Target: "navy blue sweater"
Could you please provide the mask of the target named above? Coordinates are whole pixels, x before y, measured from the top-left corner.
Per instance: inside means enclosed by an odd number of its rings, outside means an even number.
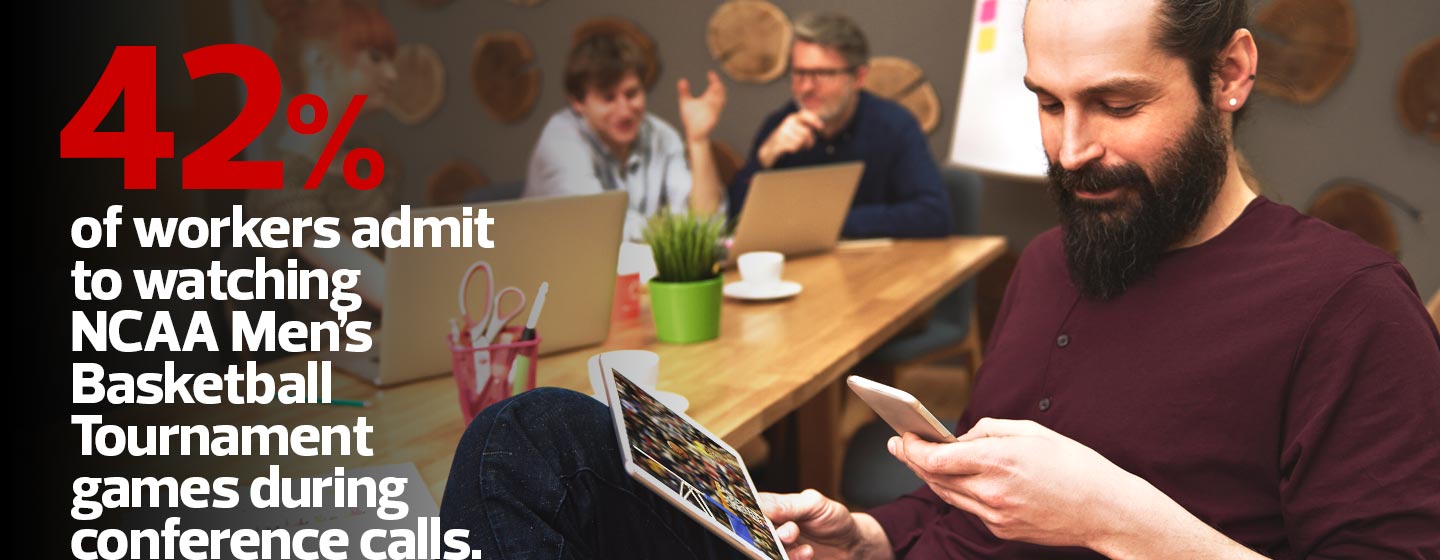
[[[841,234],[850,238],[877,237],[938,237],[950,234],[951,210],[947,195],[923,134],[914,118],[902,106],[861,91],[855,112],[844,130],[832,138],[819,140],[808,149],[779,156],[772,168],[779,169],[862,160],[865,168]],[[730,219],[734,221],[743,206],[753,175],[761,169],[757,155],[759,147],[789,114],[797,111],[796,104],[792,101],[767,117],[757,133],[744,168],[736,174],[728,190]]]

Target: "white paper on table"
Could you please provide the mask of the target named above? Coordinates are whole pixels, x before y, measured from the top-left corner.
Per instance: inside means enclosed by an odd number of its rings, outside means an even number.
[[[624,275],[638,272],[641,285],[646,283],[658,274],[649,245],[625,241],[621,243],[617,268],[617,275]]]

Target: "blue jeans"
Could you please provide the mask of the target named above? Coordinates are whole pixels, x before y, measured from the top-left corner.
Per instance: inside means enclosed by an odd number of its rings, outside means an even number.
[[[740,553],[647,488],[636,483],[623,469],[613,422],[608,407],[588,395],[562,389],[539,388],[488,407],[471,422],[458,446],[441,506],[442,529],[468,529],[470,548],[481,550],[484,559],[540,558],[551,559],[618,558],[745,558]]]

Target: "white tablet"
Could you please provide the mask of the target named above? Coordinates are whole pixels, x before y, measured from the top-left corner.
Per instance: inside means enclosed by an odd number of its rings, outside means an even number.
[[[755,487],[737,451],[684,414],[673,411],[626,377],[622,371],[605,366],[602,356],[596,356],[590,365],[601,369],[625,467],[629,475],[748,556],[757,560],[788,560],[770,522],[761,511]]]

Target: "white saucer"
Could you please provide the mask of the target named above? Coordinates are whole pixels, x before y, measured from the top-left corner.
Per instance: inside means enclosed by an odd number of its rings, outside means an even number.
[[[685,412],[688,408],[689,402],[687,398],[679,394],[665,391],[651,391],[651,393],[658,401],[675,411],[680,412]],[[599,395],[592,394],[591,396],[604,403],[605,399]]]
[[[652,393],[655,398],[663,404],[675,411],[680,412],[684,412],[688,409],[689,403],[688,399],[680,394],[663,391],[654,391]]]
[[[761,301],[788,298],[801,293],[803,286],[797,282],[789,281],[784,281],[764,286],[760,286],[739,281],[724,285],[723,292],[726,296],[739,299]]]

